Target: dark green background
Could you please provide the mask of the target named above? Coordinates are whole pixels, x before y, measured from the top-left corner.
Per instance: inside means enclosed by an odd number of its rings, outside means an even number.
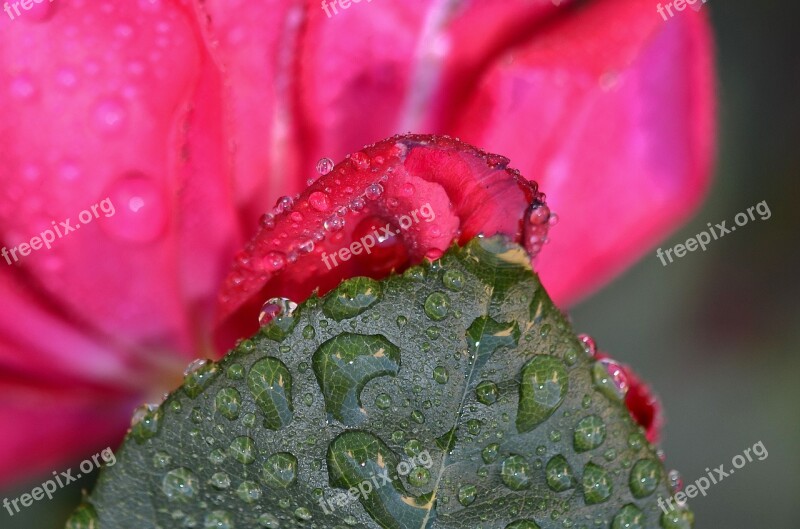
[[[705,467],[731,466],[731,458],[762,440],[770,455],[763,461],[755,460],[691,502],[699,528],[797,528],[800,515],[800,355],[799,271],[800,189],[800,59],[797,26],[800,10],[795,2],[781,1],[711,0],[708,4],[716,30],[720,84],[720,151],[715,183],[707,201],[690,223],[659,246],[666,248],[686,240],[713,223],[732,220],[737,213],[766,199],[773,216],[767,221],[756,220],[710,245],[706,252],[693,252],[664,268],[653,250],[616,282],[571,311],[576,329],[594,335],[601,349],[630,364],[661,396],[668,420],[663,434],[668,466],[679,469],[687,485],[705,474]],[[56,500],[40,502],[12,518],[0,511],[3,529],[58,529],[88,483],[84,481],[58,493]],[[0,491],[0,497],[14,498],[42,481],[38,479],[15,490]]]

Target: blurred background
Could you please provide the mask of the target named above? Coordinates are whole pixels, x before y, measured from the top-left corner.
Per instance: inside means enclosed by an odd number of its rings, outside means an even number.
[[[735,215],[765,199],[772,213],[771,219],[754,221],[708,246],[707,252],[693,252],[664,268],[653,250],[607,288],[571,310],[576,330],[594,335],[601,349],[633,367],[662,398],[667,420],[662,445],[667,455],[667,467],[679,469],[686,485],[707,474],[705,468],[731,467],[731,459],[761,440],[770,456],[763,461],[756,460],[691,502],[699,528],[797,527],[800,519],[800,384],[796,383],[800,368],[800,307],[800,284],[795,275],[800,266],[797,233],[800,229],[800,103],[797,98],[800,81],[800,58],[796,25],[800,9],[795,2],[709,1],[717,41],[720,84],[720,150],[715,183],[705,204],[688,224],[659,246],[666,249],[704,230],[707,223],[732,222]],[[12,518],[2,517],[2,529],[59,528],[94,478],[90,476],[57,493],[55,501],[40,502]],[[43,481],[41,477],[0,492],[0,497],[17,497]],[[558,237],[558,225],[551,234]]]

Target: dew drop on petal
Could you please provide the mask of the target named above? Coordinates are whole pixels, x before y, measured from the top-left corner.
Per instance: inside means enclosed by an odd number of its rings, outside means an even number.
[[[318,161],[316,168],[317,172],[321,175],[325,175],[329,173],[333,168],[335,163],[329,158],[323,158]]]
[[[309,197],[309,203],[313,209],[322,212],[328,211],[331,207],[331,203],[330,199],[326,193],[320,191],[316,191],[311,193]]]

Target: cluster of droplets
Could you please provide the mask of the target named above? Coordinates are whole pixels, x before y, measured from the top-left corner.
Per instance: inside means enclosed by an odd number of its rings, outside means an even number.
[[[523,245],[532,259],[537,256],[541,250],[542,246],[548,242],[548,236],[549,228],[557,223],[558,218],[556,214],[551,212],[547,205],[537,199],[529,208],[525,216],[522,235],[523,239]]]

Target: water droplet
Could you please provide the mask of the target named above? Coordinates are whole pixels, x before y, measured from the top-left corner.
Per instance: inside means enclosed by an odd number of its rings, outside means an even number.
[[[364,195],[368,200],[377,200],[383,194],[384,190],[383,186],[377,183],[373,183],[366,188]]]
[[[191,398],[196,398],[210,383],[216,377],[218,370],[218,366],[214,363],[210,363],[203,359],[198,359],[189,364],[184,372],[183,391]]]
[[[269,213],[265,213],[259,218],[259,223],[263,228],[267,229],[271,229],[275,227],[274,215]]]
[[[581,453],[598,447],[604,442],[606,435],[606,428],[605,424],[601,418],[595,415],[591,415],[579,421],[575,429],[573,443],[577,452]]]
[[[208,458],[211,463],[215,465],[219,465],[223,463],[226,457],[225,452],[221,449],[215,449],[209,454]]]
[[[376,406],[380,409],[385,410],[389,408],[392,404],[392,400],[389,395],[385,393],[381,393],[376,397],[375,402]]]
[[[356,277],[342,282],[332,293],[327,296],[322,308],[324,314],[334,320],[339,321],[357,316],[365,311],[380,300],[382,295],[381,284],[373,279],[362,277]]]
[[[206,516],[204,520],[204,529],[233,529],[233,522],[231,516],[226,511],[216,510],[218,511],[213,511]]]
[[[350,155],[350,160],[355,163],[356,166],[361,169],[369,169],[371,161],[369,157],[364,152],[358,151]]]
[[[300,254],[305,255],[309,254],[314,250],[315,244],[312,239],[308,239],[302,241],[297,247]]]
[[[644,519],[644,515],[641,510],[632,504],[628,504],[621,508],[614,518],[611,525],[611,529],[642,529]]]
[[[106,98],[98,101],[93,108],[92,112],[94,127],[98,132],[107,135],[116,135],[123,131],[127,122],[127,111],[124,104],[115,98]]]
[[[463,287],[464,280],[464,276],[462,272],[458,270],[448,270],[443,274],[442,281],[443,285],[448,289],[452,291],[460,291]]]
[[[629,435],[627,442],[629,447],[634,450],[640,450],[644,446],[645,442],[645,437],[639,432],[634,432]]]
[[[319,191],[315,191],[310,194],[309,199],[309,203],[313,209],[320,212],[324,212],[330,210],[331,206],[331,201],[329,197],[326,193]]]
[[[262,491],[258,484],[252,481],[247,480],[242,482],[236,491],[237,496],[246,503],[253,503],[259,500],[262,495]]]
[[[499,453],[499,445],[495,443],[491,443],[484,448],[481,453],[482,460],[487,464],[491,464],[497,460]]]
[[[493,381],[484,380],[477,385],[476,390],[476,397],[479,402],[485,405],[492,405],[497,401],[499,394],[497,385]]]
[[[612,362],[611,370],[609,370],[607,363],[601,360],[594,363],[592,367],[593,386],[611,400],[619,402],[623,401],[628,388],[626,378],[617,364]]]
[[[572,469],[564,456],[559,454],[550,459],[547,464],[545,469],[546,479],[548,485],[550,489],[556,492],[562,492],[570,489],[574,487],[576,483]]]
[[[523,243],[526,250],[531,258],[535,257],[540,251],[542,246],[547,240],[548,229],[549,225],[550,211],[546,204],[540,203],[538,201],[531,205],[527,215],[527,221],[524,225],[523,230]]]
[[[485,159],[488,166],[493,169],[505,169],[508,164],[511,163],[509,159],[503,156],[495,154],[488,154]]]
[[[279,214],[283,212],[288,212],[293,207],[294,203],[294,199],[289,196],[281,196],[276,202],[275,209],[275,213]]]
[[[168,453],[161,451],[157,451],[153,456],[152,462],[154,467],[158,469],[163,469],[170,465],[172,461],[172,457]]]
[[[692,529],[694,522],[694,516],[692,512],[687,509],[679,508],[680,509],[670,508],[667,512],[662,514],[660,520],[660,524],[663,529]]]
[[[509,488],[516,491],[526,489],[530,487],[531,483],[530,467],[524,457],[520,455],[511,455],[503,461],[501,469],[501,478],[504,484]]]
[[[458,499],[459,503],[465,507],[471,505],[475,500],[477,496],[477,489],[475,485],[469,484],[471,485],[465,485],[461,487],[458,492]]]
[[[443,366],[437,366],[433,371],[433,378],[437,383],[441,384],[445,384],[448,382],[449,376],[447,369]]]
[[[401,315],[396,318],[396,323],[398,327],[403,327],[407,324],[407,320],[408,321],[406,317],[402,315]]]
[[[279,251],[270,251],[265,255],[261,261],[261,265],[260,269],[272,273],[281,270],[286,265],[286,258],[284,253]]]
[[[245,436],[240,436],[232,441],[229,448],[229,454],[235,459],[241,463],[247,465],[253,463],[256,457],[257,451],[254,440],[252,438]]]
[[[328,158],[323,158],[318,161],[316,168],[317,172],[321,175],[325,175],[331,172],[334,167],[334,163],[332,159]]]
[[[363,210],[366,205],[366,203],[364,199],[360,197],[355,197],[351,202],[349,206],[352,212],[358,212]]]
[[[423,487],[429,482],[430,478],[430,473],[428,469],[423,467],[417,467],[412,469],[408,476],[408,480],[409,484],[415,487]]]
[[[633,467],[630,474],[629,484],[634,497],[641,499],[654,493],[661,479],[661,465],[650,459],[640,459]]]
[[[231,483],[230,477],[226,473],[222,472],[217,472],[211,476],[210,480],[210,484],[216,489],[221,490],[225,490],[229,488]]]
[[[140,444],[148,439],[152,438],[159,430],[162,413],[158,405],[150,404],[144,404],[134,412],[131,423],[131,433],[136,441]]]
[[[589,462],[584,468],[582,482],[585,501],[588,505],[598,504],[607,501],[611,495],[612,489],[612,481],[607,471],[599,465]]]
[[[266,529],[280,529],[280,522],[278,518],[273,515],[269,513],[264,513],[259,516],[258,520],[257,520],[261,528]]]
[[[344,228],[345,224],[345,220],[337,215],[338,216],[333,216],[324,221],[323,225],[324,229],[330,232],[337,232]]]
[[[586,334],[579,334],[578,337],[580,342],[583,344],[584,350],[589,357],[592,358],[596,356],[597,352],[597,348],[596,343],[592,337]]]
[[[234,380],[239,380],[243,379],[245,373],[244,368],[241,364],[235,363],[228,366],[226,370],[226,375],[229,379]]]
[[[180,501],[185,502],[190,500],[197,494],[199,485],[197,479],[189,469],[181,467],[168,472],[164,477],[162,481],[162,491],[170,501]]]
[[[297,307],[297,304],[286,298],[270,298],[262,307],[259,317],[259,324],[263,327],[268,325],[279,316],[291,317],[294,311]]]
[[[215,400],[216,410],[227,419],[232,420],[238,418],[241,405],[241,397],[239,391],[231,387],[220,390],[217,394]]]
[[[446,294],[439,292],[434,292],[427,297],[424,304],[424,311],[429,318],[435,321],[440,321],[446,318],[449,312],[451,303],[450,299]]]
[[[422,424],[425,422],[425,417],[423,413],[418,410],[413,410],[410,416],[411,420],[415,422],[415,423]]]
[[[288,452],[278,452],[268,457],[264,463],[262,469],[262,476],[265,483],[268,487],[277,488],[286,488],[294,484],[297,478],[297,468],[298,462],[295,456]]]
[[[679,472],[673,469],[668,474],[668,479],[670,484],[670,488],[673,494],[675,494],[683,490],[683,480]]]
[[[476,419],[469,419],[466,424],[468,433],[472,435],[477,435],[480,433],[482,425],[481,421]]]
[[[150,243],[159,239],[166,231],[169,216],[167,202],[160,185],[150,178],[135,172],[129,173],[112,183],[107,193],[108,200],[114,206],[113,215],[109,215],[101,224],[103,230],[113,237],[127,241],[139,243]]]
[[[547,355],[536,355],[523,368],[517,419],[517,429],[522,433],[528,432],[546,420],[558,409],[565,399],[568,388],[567,369],[563,362],[557,358]]]

